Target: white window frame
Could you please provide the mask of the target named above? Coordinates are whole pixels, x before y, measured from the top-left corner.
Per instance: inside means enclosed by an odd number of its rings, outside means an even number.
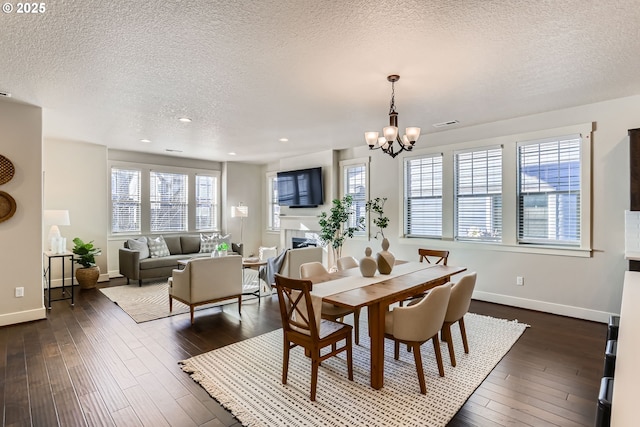
[[[140,170],[141,174],[141,224],[140,231],[136,232],[113,232],[110,225],[109,236],[118,237],[157,234],[171,234],[182,233],[179,231],[165,231],[151,232],[150,172],[152,171],[182,174],[186,174],[188,178],[188,190],[187,203],[188,207],[187,216],[187,230],[183,231],[192,233],[201,232],[220,232],[221,216],[220,208],[216,208],[217,215],[213,229],[195,230],[196,218],[195,177],[197,175],[206,175],[214,177],[216,187],[215,194],[218,199],[215,202],[216,207],[220,207],[221,181],[221,172],[218,170],[214,170],[167,166],[163,165],[128,162],[116,160],[109,161],[109,198],[111,198],[111,169],[116,168],[130,170]],[[112,224],[112,209],[110,209],[110,224]]]
[[[266,228],[267,232],[280,232],[280,207],[278,203],[277,190],[277,172],[268,172],[266,175]]]
[[[480,140],[441,144],[434,140],[432,148],[414,149],[410,154],[403,153],[397,158],[402,159],[413,156],[420,156],[438,153],[443,153],[443,234],[442,239],[408,236],[404,234],[405,224],[400,224],[403,235],[400,239],[400,243],[412,245],[436,246],[442,249],[457,249],[482,250],[578,257],[592,257],[592,215],[591,211],[592,197],[592,145],[591,141],[594,124],[589,122],[568,126],[494,137]],[[576,246],[522,244],[518,242],[518,210],[517,183],[518,170],[517,163],[517,145],[519,141],[539,140],[578,133],[581,137],[581,153],[580,244]],[[502,242],[471,242],[454,240],[455,231],[454,194],[454,151],[501,145],[503,149],[503,177],[502,186],[503,198],[502,202],[503,216]],[[400,167],[398,175],[399,182],[398,191],[404,191],[404,167]],[[400,218],[404,221],[405,210],[404,206],[399,206]]]
[[[348,194],[348,189],[347,174],[350,168],[364,168],[365,177],[364,182],[365,190],[361,208],[363,215],[365,218],[364,229],[355,232],[353,236],[358,236],[363,237],[367,236],[370,238],[371,231],[370,215],[363,209],[369,199],[370,201],[370,157],[363,157],[354,159],[339,161],[340,175],[340,192],[341,198]],[[356,218],[350,218],[350,224],[355,223]]]
[[[130,210],[137,211],[137,218],[132,222],[134,226],[126,230],[119,229],[116,233],[140,233],[142,226],[142,172],[139,168],[114,166],[110,170],[110,182],[109,186],[110,190],[110,230],[113,230],[114,220],[114,209],[116,205],[122,205],[124,204],[129,205]],[[137,194],[134,195],[138,200],[123,201],[120,197],[115,199],[112,191],[111,191],[113,184],[113,170],[115,169],[121,171],[132,172],[137,174]]]
[[[205,231],[213,229],[218,229],[219,207],[220,202],[218,177],[210,173],[196,173],[194,179],[194,187],[195,210],[194,229],[197,231]],[[211,199],[204,197],[199,199],[199,186],[198,182],[200,178],[207,178],[213,180],[212,187],[213,194]],[[208,216],[211,222],[210,226],[199,226],[198,222],[199,212],[201,210],[208,210],[211,212]]]
[[[404,235],[408,237],[413,237],[439,239],[443,238],[443,227],[444,217],[443,213],[444,177],[444,157],[442,152],[437,153],[433,153],[417,156],[410,156],[403,158],[402,173],[403,215],[403,225]],[[439,213],[440,227],[440,234],[411,234],[409,228],[410,221],[409,216],[409,207],[410,199],[414,198],[409,195],[409,180],[407,167],[409,162],[416,160],[431,159],[440,158],[440,195],[419,196],[422,198],[439,201],[440,207]],[[430,176],[434,177],[433,172]]]
[[[502,166],[503,160],[503,146],[492,146],[488,147],[478,147],[470,149],[454,151],[454,239],[461,241],[479,241],[499,243],[502,242],[502,216],[502,209],[503,193],[502,182],[504,178],[504,174]],[[499,218],[492,216],[492,208],[488,206],[486,212],[491,211],[487,216],[493,224],[488,226],[490,231],[495,231],[494,226],[498,223],[500,224],[495,228],[499,229],[499,236],[495,237],[484,235],[470,235],[461,233],[460,214],[460,208],[461,200],[482,199],[484,198],[491,199],[499,195],[500,203],[499,214]],[[487,168],[474,169],[471,186],[472,193],[460,194],[460,156],[484,152],[496,151],[499,150],[500,172],[499,180],[500,186],[500,193],[490,191],[489,174],[489,158],[487,158]],[[482,187],[482,184],[486,184],[486,192],[477,192],[478,187]],[[476,187],[475,183],[478,179],[482,182]],[[486,179],[483,179],[482,172],[486,171]],[[476,178],[476,172],[481,175]],[[478,233],[485,231],[478,229]]]

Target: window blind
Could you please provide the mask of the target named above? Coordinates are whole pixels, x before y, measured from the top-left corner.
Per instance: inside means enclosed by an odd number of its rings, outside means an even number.
[[[151,219],[151,232],[176,231],[187,231],[187,175],[183,174],[170,173],[151,171],[150,176],[150,197]]]
[[[405,234],[409,237],[442,237],[442,154],[417,158],[409,158],[405,160],[404,165],[405,184],[404,188],[405,208]]]
[[[207,175],[195,175],[195,193],[196,211],[195,226],[196,230],[212,230],[217,229],[217,197],[216,192],[217,188],[216,177]]]
[[[348,227],[354,227],[358,226],[358,219],[366,217],[366,203],[367,199],[366,190],[366,184],[367,180],[366,171],[366,165],[362,164],[356,165],[348,165],[344,167],[344,195],[351,195],[353,199],[352,211],[349,216],[348,223]],[[362,233],[365,229],[359,229]]]
[[[502,240],[502,148],[491,148],[478,150],[459,152],[455,153],[455,236],[457,240],[492,241],[498,242]]]
[[[111,227],[113,233],[120,233],[141,232],[141,171],[118,168],[111,168]]]
[[[576,245],[580,245],[581,151],[581,135],[570,135],[562,137],[519,143],[518,148],[518,238],[520,243]]]

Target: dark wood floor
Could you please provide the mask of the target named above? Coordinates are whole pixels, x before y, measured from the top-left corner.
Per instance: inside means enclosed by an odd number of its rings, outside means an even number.
[[[3,426],[82,426],[86,425],[151,426],[239,426],[238,422],[179,368],[177,361],[279,328],[280,322],[276,299],[263,299],[261,306],[254,302],[243,304],[242,322],[238,320],[234,306],[197,312],[195,325],[190,327],[188,314],[138,324],[97,290],[78,291],[74,309],[65,301],[55,302],[46,320],[0,328],[0,398],[3,403]],[[472,312],[526,322],[531,326],[471,397],[451,422],[451,426],[483,426],[525,425],[592,426],[594,421],[597,395],[602,371],[606,325],[493,304],[473,301]],[[123,284],[120,279],[110,285]]]

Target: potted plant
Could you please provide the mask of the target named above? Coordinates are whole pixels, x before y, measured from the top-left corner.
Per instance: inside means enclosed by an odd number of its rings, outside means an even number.
[[[221,242],[223,243],[218,244],[217,248],[218,254],[218,256],[226,256],[229,249],[228,244],[225,242]]]
[[[347,237],[352,238],[355,232],[363,228],[364,217],[357,218],[355,225],[350,227],[349,223],[350,215],[353,214],[353,199],[351,195],[347,195],[340,199],[335,199],[332,201],[333,205],[329,214],[322,212],[319,217],[319,223],[321,232],[319,238],[322,244],[331,244],[332,253],[334,256],[334,261],[341,257],[341,252],[344,242]]]
[[[384,215],[384,205],[387,199],[388,198],[380,198],[378,197],[368,201],[365,207],[367,212],[373,213],[377,215],[377,217],[373,217],[372,221],[375,226],[378,227],[378,231],[374,237],[377,239],[378,235],[381,235],[383,239],[385,238],[384,233],[384,229],[387,228],[389,222],[389,218]]]
[[[81,265],[81,267],[77,268],[75,273],[76,279],[81,289],[90,289],[95,288],[97,282],[100,274],[99,266],[96,265],[94,257],[101,254],[101,250],[93,246],[93,241],[85,243],[81,239],[77,237],[73,239],[74,246],[72,251],[76,256],[74,258],[75,262]]]

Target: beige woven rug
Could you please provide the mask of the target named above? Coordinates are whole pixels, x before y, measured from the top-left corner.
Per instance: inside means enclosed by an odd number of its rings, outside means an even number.
[[[98,289],[106,296],[115,303],[135,321],[139,323],[181,314],[189,313],[189,307],[186,305],[176,300],[173,301],[173,311],[169,313],[168,283],[166,278],[157,281],[143,282],[142,286],[132,283],[125,285]],[[249,285],[255,280],[257,280],[257,271],[246,268],[244,278],[245,285]],[[218,303],[210,304],[196,307],[196,311],[236,302],[236,300],[231,300]],[[254,298],[253,296],[246,296],[242,299]]]
[[[528,325],[512,321],[471,314],[467,314],[465,318],[471,354],[464,354],[459,333],[453,328],[457,366],[450,367],[447,346],[442,344],[442,352],[445,363],[445,377],[439,377],[431,343],[421,346],[428,394],[420,395],[413,355],[403,350],[399,361],[393,360],[393,343],[387,339],[385,350],[385,385],[380,391],[369,387],[369,345],[365,322],[361,324],[361,345],[353,347],[354,381],[348,381],[345,354],[325,360],[319,369],[317,401],[309,401],[311,365],[301,348],[293,348],[290,358],[288,385],[281,385],[282,355],[282,329],[212,351],[180,362],[186,371],[245,426],[257,427],[262,426],[359,426],[366,427],[445,426],[517,340]]]

